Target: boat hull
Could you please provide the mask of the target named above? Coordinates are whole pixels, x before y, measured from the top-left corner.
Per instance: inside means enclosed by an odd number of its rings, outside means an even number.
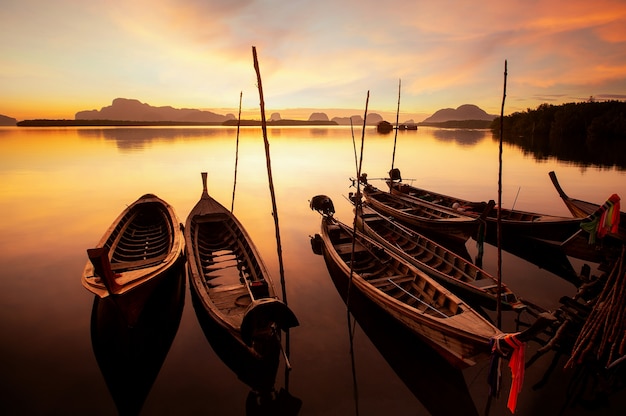
[[[500,296],[502,309],[521,309],[525,306],[506,285],[500,282],[500,291],[498,291],[498,280],[466,259],[434,241],[389,219],[378,214],[367,206],[363,206],[358,210],[357,219],[359,226],[367,235],[404,258],[412,264],[467,300],[472,299],[483,306],[493,310],[497,308],[498,293]]]
[[[206,173],[202,173],[203,191],[200,199],[187,217],[184,234],[186,245],[188,274],[197,316],[204,328],[212,326],[229,340],[230,348],[246,356],[245,361],[251,363],[247,368],[253,367],[257,372],[263,370],[264,374],[256,374],[255,381],[250,377],[240,374],[249,374],[248,370],[242,369],[236,372],[256,390],[261,389],[267,393],[272,391],[281,349],[280,329],[285,330],[298,325],[297,319],[291,310],[277,298],[271,277],[256,247],[246,230],[236,217],[207,193]],[[213,322],[210,326],[207,322],[208,318]]]
[[[573,218],[548,215],[518,210],[504,209],[500,210],[496,207],[485,216],[486,226],[486,238],[490,241],[495,241],[497,237],[498,219],[498,211],[500,211],[500,224],[503,238],[509,239],[521,236],[553,241],[564,241],[575,233],[580,227],[580,221]],[[455,208],[466,215],[477,218],[482,214],[487,203],[470,201],[420,188],[403,183],[392,181],[386,181],[392,193],[398,195],[406,196],[420,200],[426,200],[450,208]]]
[[[336,248],[331,235],[337,227],[346,227],[326,216],[322,221],[321,237],[322,245],[322,253],[329,271],[351,282],[351,285],[376,304],[383,310],[434,348],[456,368],[465,368],[473,365],[478,361],[488,358],[490,351],[489,344],[490,338],[502,333],[462,301],[429,277],[394,254],[387,251],[375,242],[359,233],[358,241],[371,247],[385,257],[387,270],[381,273],[372,280],[367,280],[362,272],[351,272],[349,264]],[[393,277],[387,279],[390,275],[399,272],[408,277],[412,285],[427,287],[436,292],[435,298],[456,305],[455,312],[438,316],[432,311],[421,310],[390,294],[394,284]],[[390,280],[391,285],[386,282],[374,284],[371,282],[382,280]],[[400,278],[394,281],[400,282]]]
[[[439,206],[400,195],[396,195],[378,190],[370,185],[365,185],[363,195],[372,208],[381,213],[388,215],[410,227],[423,232],[464,244],[471,237],[477,240],[481,221],[479,217],[470,217]]]
[[[112,224],[95,247],[87,251],[90,259],[86,264],[81,279],[82,285],[93,294],[101,298],[113,296],[115,302],[127,317],[130,326],[136,321],[146,301],[160,281],[174,267],[184,261],[184,239],[181,225],[172,206],[152,194],[146,194],[125,209]]]

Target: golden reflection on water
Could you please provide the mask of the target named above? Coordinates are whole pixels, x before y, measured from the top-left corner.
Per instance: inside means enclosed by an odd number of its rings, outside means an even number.
[[[38,129],[4,128],[0,137],[0,197],[3,211],[1,228],[5,236],[15,224],[29,224],[45,238],[47,230],[67,217],[72,219],[64,223],[65,232],[93,230],[91,240],[96,241],[100,233],[125,206],[145,193],[154,193],[174,205],[182,222],[199,197],[201,188],[199,177],[201,171],[209,172],[209,192],[230,209],[234,177],[236,128],[210,127],[126,128],[42,128]],[[272,173],[277,196],[279,216],[301,216],[306,213],[308,199],[316,194],[325,193],[332,197],[339,212],[348,216],[351,208],[344,198],[351,190],[349,178],[355,176],[356,165],[352,134],[348,127],[299,128],[268,128]],[[393,166],[400,168],[405,181],[414,180],[417,185],[468,199],[497,199],[498,173],[498,145],[487,131],[463,132],[423,128],[416,132],[399,132]],[[602,203],[612,192],[624,194],[624,172],[592,168],[583,169],[555,161],[536,162],[513,147],[505,146],[503,152],[503,206],[562,215],[568,215],[548,177],[547,172],[555,169],[563,186],[573,196]],[[252,233],[274,236],[267,230],[271,212],[264,146],[260,127],[245,127],[240,130],[235,211]],[[372,178],[385,177],[392,165],[394,134],[380,136],[370,127],[366,132],[362,170]],[[356,129],[353,136],[360,152],[361,131]]]
[[[74,390],[77,378],[70,372],[66,384],[43,377],[73,370],[93,396],[99,377],[82,373],[96,370],[88,345],[89,313],[93,300],[81,286],[79,278],[87,258],[84,250],[95,244],[124,207],[146,193],[154,193],[174,206],[182,224],[202,193],[200,171],[209,172],[209,193],[229,209],[233,192],[236,128],[0,128],[0,257],[2,285],[0,304],[12,313],[0,315],[0,329],[12,335],[4,344],[12,360],[8,373],[17,374],[11,395],[20,390],[41,396],[53,384],[60,387],[54,399]],[[327,402],[348,402],[345,389],[350,372],[343,318],[344,312],[321,258],[311,253],[309,236],[319,231],[319,215],[309,209],[309,198],[321,193],[333,198],[339,220],[351,222],[351,205],[345,200],[355,173],[354,147],[349,127],[315,128],[268,128],[273,175],[290,303],[302,324],[294,333],[294,383],[308,400],[306,406],[324,408]],[[418,131],[399,132],[394,166],[400,168],[406,181],[412,179],[419,186],[473,200],[497,199],[498,145],[489,132],[446,131],[421,127]],[[583,168],[556,160],[536,161],[512,146],[504,146],[503,205],[551,214],[569,215],[548,177],[549,170],[556,171],[562,186],[573,197],[601,203],[612,193],[626,195],[624,171],[602,168]],[[261,128],[241,128],[235,212],[255,241],[278,286],[276,244]],[[576,290],[571,285],[510,256],[504,258],[506,282],[521,296],[544,304]],[[378,187],[392,165],[393,135],[382,136],[367,128],[362,169]],[[358,373],[376,388],[368,405],[385,406],[380,394],[402,394],[390,387],[395,381],[388,375],[383,386],[377,383],[386,367],[377,362],[375,351]],[[174,347],[176,364],[205,383],[195,366],[203,362],[189,361],[189,353],[197,354],[192,324],[188,315],[182,326],[188,337]],[[486,247],[485,264],[492,268],[494,254]],[[50,315],[54,317],[54,327],[41,317]],[[357,150],[360,146],[361,132],[355,131]],[[320,385],[331,397],[319,397]],[[415,401],[404,401],[405,408],[414,408]],[[198,396],[205,400],[206,390],[203,386]],[[108,399],[97,396],[96,406]],[[157,391],[153,406],[161,404]],[[209,361],[209,351],[201,350]],[[171,377],[161,384],[171,385]]]

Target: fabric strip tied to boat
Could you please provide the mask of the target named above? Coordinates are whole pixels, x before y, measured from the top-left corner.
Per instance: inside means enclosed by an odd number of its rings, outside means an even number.
[[[517,398],[522,389],[524,377],[525,363],[525,351],[526,343],[518,340],[516,336],[520,333],[514,334],[504,334],[496,336],[491,339],[492,353],[490,368],[488,374],[488,382],[490,386],[490,392],[493,397],[498,396],[500,387],[500,358],[508,356],[501,347],[501,341],[504,341],[512,350],[509,360],[509,365],[512,375],[512,380],[507,405],[510,411],[514,414],[517,403]]]
[[[589,244],[594,244],[597,238],[595,237],[602,238],[609,233],[617,233],[618,231],[620,218],[620,198],[617,194],[613,194],[608,199],[598,210],[591,215],[588,220],[581,223],[581,228],[589,233]]]

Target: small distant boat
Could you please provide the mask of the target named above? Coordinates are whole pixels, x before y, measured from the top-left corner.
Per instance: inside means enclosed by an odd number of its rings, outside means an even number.
[[[271,277],[254,243],[242,225],[233,214],[209,195],[207,189],[207,174],[202,172],[203,190],[199,201],[188,215],[184,232],[186,244],[189,279],[197,307],[202,309],[230,337],[254,359],[266,363],[260,366],[273,373],[264,378],[268,382],[256,388],[272,390],[281,349],[280,330],[286,330],[299,324],[293,312],[277,297]]]
[[[366,234],[391,250],[404,257],[415,266],[444,285],[465,299],[470,297],[484,306],[493,310],[497,309],[498,289],[498,279],[461,256],[423,235],[381,215],[364,203],[362,208],[356,212],[357,224]],[[520,310],[526,307],[506,285],[501,283],[500,288],[500,298],[503,309]]]
[[[314,237],[318,241],[329,271],[339,274],[350,281],[352,285],[398,321],[420,336],[453,365],[459,369],[474,365],[479,360],[488,358],[490,353],[490,339],[504,334],[463,301],[405,259],[359,231],[355,231],[333,217],[334,209],[328,197],[320,195],[312,198],[310,206],[322,214],[321,233]]]
[[[502,236],[506,238],[514,238],[521,235],[544,240],[557,241],[564,241],[579,229],[580,221],[573,218],[549,215],[519,210],[500,208]],[[439,205],[471,217],[476,218],[484,214],[487,203],[483,202],[470,201],[402,183],[399,169],[394,169],[390,174],[387,184],[393,194],[406,196]],[[487,236],[493,238],[497,235],[498,208],[494,208],[488,212],[485,218],[487,225]]]
[[[464,243],[471,237],[477,240],[481,225],[485,217],[493,206],[493,201],[485,207],[481,215],[473,216],[433,203],[406,196],[383,191],[367,183],[367,176],[363,174],[360,180],[363,185],[363,195],[370,206],[377,211],[392,216],[396,220],[417,229],[462,243]]]
[[[180,261],[184,260],[184,240],[182,227],[172,206],[153,194],[145,194],[125,209],[106,231],[96,247],[87,250],[89,260],[84,269],[81,280],[84,287],[100,298],[112,297],[126,318],[128,325],[132,326],[138,319],[145,302],[164,275]]]

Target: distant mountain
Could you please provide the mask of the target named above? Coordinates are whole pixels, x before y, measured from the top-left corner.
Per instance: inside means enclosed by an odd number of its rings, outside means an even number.
[[[156,107],[141,102],[135,99],[117,98],[113,100],[111,106],[104,107],[99,110],[90,110],[77,112],[75,116],[75,120],[124,120],[154,122],[186,122],[209,123],[222,123],[228,120],[235,119],[234,115],[230,114],[226,115],[221,115],[208,111],[204,111],[196,109],[177,109],[170,106]]]
[[[3,115],[0,114],[0,126],[15,126],[17,122],[18,121],[14,118],[13,118]]]
[[[350,125],[352,119],[352,125],[356,127],[363,124],[363,120],[362,116],[358,115],[354,115],[350,117],[332,117],[331,121],[335,122],[339,125]],[[377,125],[379,122],[383,121],[383,117],[379,114],[375,113],[371,113],[367,115],[367,125]],[[316,113],[319,114],[325,114],[323,113]],[[321,117],[318,114],[317,117]]]
[[[469,104],[464,104],[455,109],[447,108],[439,110],[432,115],[421,122],[420,124],[437,123],[452,121],[479,120],[488,121],[492,121],[498,116],[489,114],[475,105]]]

